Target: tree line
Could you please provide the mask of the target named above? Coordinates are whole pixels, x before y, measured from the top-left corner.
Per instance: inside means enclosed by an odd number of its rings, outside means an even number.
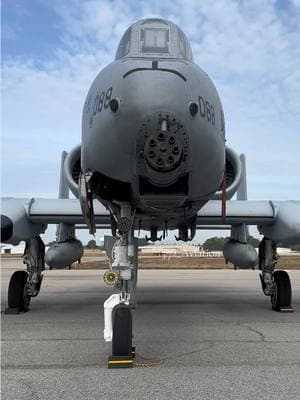
[[[212,251],[222,251],[226,242],[231,238],[228,237],[213,237],[206,240],[201,247],[205,250]],[[248,243],[254,247],[257,248],[259,247],[260,241],[259,239],[252,237],[254,236],[249,236]],[[300,251],[300,244],[292,245],[286,245],[279,243],[278,242],[278,247],[282,247],[289,248],[294,251]]]
[[[212,251],[222,251],[226,242],[231,238],[229,237],[213,237],[206,240],[201,247],[205,250]],[[253,247],[257,248],[259,245],[260,241],[257,239],[251,236],[249,236],[248,243],[252,245]]]
[[[213,237],[206,240],[203,244],[198,246],[203,247],[203,250],[212,251],[222,251],[225,244],[230,238],[228,237]],[[92,239],[83,247],[89,249],[96,249],[101,247],[97,245],[96,240]],[[253,247],[258,248],[259,246],[260,240],[253,237],[254,236],[249,236],[248,243],[252,245]],[[294,251],[300,251],[300,244],[293,245],[287,246],[278,244],[278,247],[287,247]],[[145,246],[151,244],[145,239],[139,239],[139,246]],[[47,244],[48,247],[56,243],[55,241],[52,241]]]

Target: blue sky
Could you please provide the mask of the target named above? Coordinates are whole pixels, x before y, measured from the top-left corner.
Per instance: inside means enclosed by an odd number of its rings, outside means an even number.
[[[90,84],[98,72],[113,59],[120,36],[129,25],[138,19],[153,16],[167,18],[178,24],[185,31],[191,42],[195,61],[210,75],[218,90],[224,107],[228,145],[247,156],[249,199],[300,199],[300,30],[300,0],[258,0],[244,1],[222,0],[211,2],[191,0],[156,1],[52,0],[3,0],[1,4],[2,18],[2,152],[2,196],[18,196],[53,197],[57,195],[60,153],[63,149],[68,150],[80,142],[82,107]]]

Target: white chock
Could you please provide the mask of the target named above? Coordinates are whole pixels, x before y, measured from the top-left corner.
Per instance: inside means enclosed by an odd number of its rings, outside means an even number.
[[[112,341],[113,334],[112,323],[112,313],[113,309],[116,305],[120,303],[120,294],[112,294],[104,303],[104,339],[107,343]]]

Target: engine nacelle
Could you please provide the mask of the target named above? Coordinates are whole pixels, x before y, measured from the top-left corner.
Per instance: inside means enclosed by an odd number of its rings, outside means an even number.
[[[223,251],[224,258],[229,261],[234,265],[240,267],[238,268],[245,269],[252,268],[256,266],[258,262],[258,257],[257,253],[255,249],[252,245],[246,243],[242,243],[229,240],[225,245]]]
[[[72,239],[64,242],[54,244],[50,247],[45,256],[45,261],[48,266],[55,269],[62,269],[66,267],[79,260],[83,255],[83,247],[81,241],[76,239]]]
[[[80,197],[79,196],[79,192],[78,187],[79,177],[81,169],[81,147],[82,146],[78,145],[69,152],[65,160],[64,165],[64,173],[68,183],[69,188],[76,198]]]
[[[228,147],[226,147],[226,162],[225,166],[226,172],[226,198],[227,200],[231,199],[238,189],[240,185],[242,177],[243,167],[241,160],[239,156],[235,151]],[[220,200],[222,197],[222,189],[216,192],[213,198],[215,200]]]

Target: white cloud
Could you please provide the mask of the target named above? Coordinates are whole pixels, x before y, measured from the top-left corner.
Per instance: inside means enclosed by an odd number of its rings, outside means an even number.
[[[13,40],[15,39],[17,35],[14,29],[7,24],[5,23],[2,24],[1,32],[1,36],[2,40]]]
[[[295,7],[296,7],[300,8],[300,0],[291,0],[291,1]]]
[[[157,1],[85,1],[73,0],[66,3],[57,0],[50,4],[60,19],[59,35],[62,43],[52,60],[24,60],[16,58],[4,63],[2,68],[3,112],[2,130],[3,134],[3,195],[56,195],[60,150],[69,149],[80,141],[81,119],[82,106],[90,84],[98,72],[113,59],[120,36],[131,23],[142,17],[159,16],[173,20],[184,30],[191,41],[195,60],[212,78],[218,90],[225,109],[228,145],[247,154],[249,178],[249,191],[252,198],[300,198],[300,163],[299,159],[300,137],[300,70],[299,23],[300,11],[296,0],[287,3],[294,9],[278,11],[275,1],[235,1],[201,2],[194,0],[165,2]]]

